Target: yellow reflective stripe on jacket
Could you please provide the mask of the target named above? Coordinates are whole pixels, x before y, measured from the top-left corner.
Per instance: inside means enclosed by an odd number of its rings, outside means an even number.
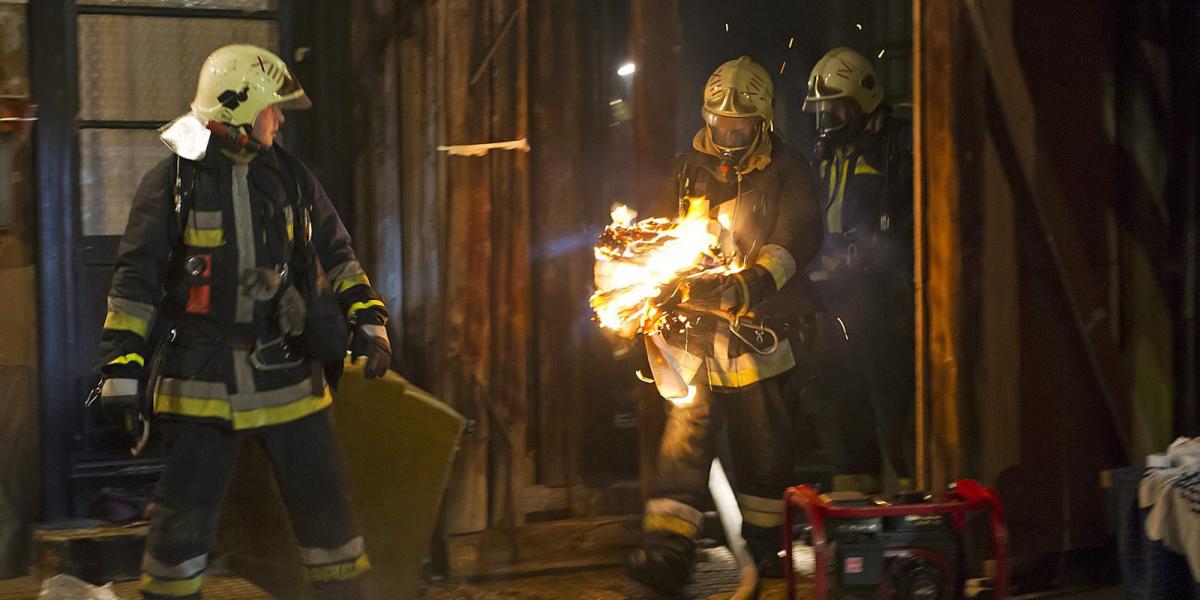
[[[200,592],[203,582],[203,574],[183,579],[168,579],[156,577],[146,573],[142,573],[140,581],[140,588],[143,593],[149,593],[166,596],[184,597],[194,595]]]
[[[783,523],[782,504],[782,499],[764,498],[737,492],[736,497],[744,522],[754,526],[766,528],[779,526]]]
[[[794,367],[796,363],[788,340],[781,340],[776,351],[768,355],[762,355],[749,351],[734,358],[708,357],[706,362],[709,384],[717,387],[740,388],[783,373]]]
[[[224,242],[224,232],[222,228],[212,229],[202,229],[194,228],[189,226],[184,229],[183,236],[183,243],[189,246],[201,248],[213,248],[220,247]]]
[[[328,278],[335,293],[339,293],[358,285],[370,285],[369,280],[358,261],[354,260],[349,260],[339,264],[331,269],[328,274]]]
[[[346,581],[357,577],[371,568],[370,562],[365,552],[353,560],[340,563],[316,566],[305,566],[309,576],[312,582],[323,582]]]
[[[788,250],[782,246],[775,244],[769,244],[760,249],[756,264],[765,268],[771,273],[776,285],[776,289],[782,288],[786,282],[794,276],[797,271],[796,261]]]
[[[853,173],[855,175],[878,175],[881,173],[861,158],[856,163],[855,169]]]
[[[127,364],[134,363],[140,366],[144,366],[144,359],[140,354],[134,353],[116,357],[106,364],[110,365]]]
[[[321,395],[307,395],[283,404],[235,411],[229,398],[212,398],[190,397],[179,394],[168,394],[156,390],[154,401],[154,412],[159,413],[172,414],[186,417],[219,419],[229,421],[235,430],[247,429],[289,422],[312,414],[329,406],[332,402],[332,397],[327,386]]]
[[[151,322],[154,316],[155,309],[152,305],[123,298],[109,296],[107,300],[107,312],[103,329],[131,332],[143,338],[147,336]]]
[[[698,531],[698,527],[684,519],[674,515],[666,514],[648,514],[643,517],[642,528],[646,532],[658,531],[674,533],[691,539],[695,538]]]
[[[386,305],[380,300],[371,300],[363,302],[356,302],[351,305],[347,312],[347,317],[351,318],[354,314],[360,310],[377,306],[382,308]]]

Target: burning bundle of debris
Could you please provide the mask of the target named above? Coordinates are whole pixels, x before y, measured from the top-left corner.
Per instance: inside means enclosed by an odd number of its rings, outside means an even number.
[[[680,287],[687,279],[715,274],[729,274],[742,270],[732,256],[722,251],[721,236],[724,225],[709,217],[707,199],[691,199],[686,215],[677,219],[652,218],[634,222],[636,212],[619,205],[612,212],[613,221],[603,232],[595,249],[595,291],[590,300],[598,324],[630,339],[638,334],[652,334],[661,330],[671,316],[670,307],[677,300]]]

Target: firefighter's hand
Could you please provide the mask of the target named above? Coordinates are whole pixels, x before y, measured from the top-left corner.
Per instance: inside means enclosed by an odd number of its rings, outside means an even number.
[[[139,414],[141,399],[140,376],[132,369],[103,374],[100,382],[89,399],[89,404],[98,397],[102,412],[108,421],[119,427],[131,436],[136,438],[139,422]]]
[[[359,358],[364,358],[363,370],[365,378],[369,380],[382,376],[390,368],[391,358],[391,348],[386,329],[386,317],[376,311],[369,309],[363,309],[357,313],[350,348],[351,363],[357,363]]]
[[[738,298],[736,282],[729,275],[706,275],[686,280],[681,287],[681,299],[680,308],[699,312],[728,311],[735,307]]]

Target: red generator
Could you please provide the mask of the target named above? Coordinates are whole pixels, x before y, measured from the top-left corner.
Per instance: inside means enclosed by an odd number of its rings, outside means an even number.
[[[874,598],[885,600],[949,600],[962,598],[1007,600],[1008,596],[1008,535],[1000,500],[995,491],[973,480],[958,480],[936,499],[924,494],[905,494],[891,501],[865,495],[854,499],[832,499],[805,485],[788,488],[784,496],[784,546],[786,550],[785,573],[789,600],[795,600],[796,575],[793,566],[793,529],[795,509],[803,509],[808,522],[815,559],[815,599]]]

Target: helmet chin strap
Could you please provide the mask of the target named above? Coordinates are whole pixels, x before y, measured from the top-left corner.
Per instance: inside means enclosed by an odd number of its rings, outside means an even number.
[[[209,121],[206,126],[215,135],[215,139],[229,150],[256,153],[266,148],[261,143],[244,132],[227,124],[214,121]]]

